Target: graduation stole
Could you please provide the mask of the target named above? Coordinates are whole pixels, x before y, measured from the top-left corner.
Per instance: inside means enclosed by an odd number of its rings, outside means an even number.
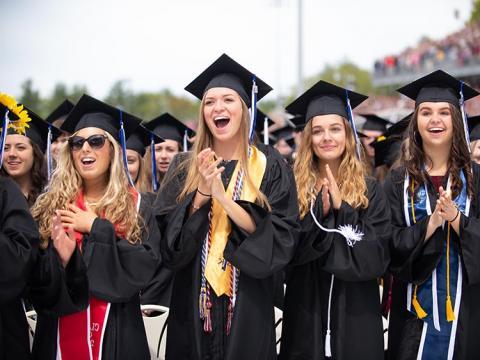
[[[407,297],[407,309],[423,320],[424,324],[418,358],[422,358],[421,354],[445,354],[445,359],[451,359],[450,354],[453,354],[454,340],[460,306],[462,282],[462,270],[460,257],[454,247],[450,246],[451,240],[452,225],[448,222],[441,227],[447,227],[446,239],[441,260],[428,279],[421,285],[408,284]],[[432,214],[432,208],[426,184],[419,188],[416,196],[411,196],[408,190],[413,191],[415,185],[407,173],[404,182],[404,214],[407,226],[412,226],[418,221]],[[463,215],[468,216],[470,208],[470,201],[467,190],[467,183],[465,175],[461,171],[462,188],[461,193],[453,200]],[[448,177],[447,190],[451,185],[451,176]]]
[[[98,360],[102,358],[102,351],[103,339],[111,303],[97,298],[91,295],[89,301],[89,305],[87,309],[72,314],[59,317],[57,335],[57,358],[64,360]],[[81,210],[86,210],[83,191],[80,191],[75,203]],[[83,234],[79,232],[75,231],[75,237],[78,247],[82,252],[82,246]],[[129,191],[133,197],[138,207],[140,196],[132,187]],[[124,229],[115,224],[115,231],[117,236],[121,237],[125,236]]]
[[[210,312],[211,308],[210,293],[211,287],[217,296],[227,295],[229,299],[227,326],[227,335],[230,330],[238,285],[239,270],[224,259],[223,254],[231,229],[230,221],[225,211],[219,202],[212,198],[212,203],[209,215],[209,230],[203,244],[201,257],[202,273],[199,303],[200,317],[204,322],[204,331],[208,332],[212,331]],[[247,166],[253,184],[244,181],[244,169],[240,167],[240,162],[237,163],[236,167],[226,190],[226,194],[234,200],[245,200],[254,203],[266,169],[266,156],[254,146],[250,146]]]

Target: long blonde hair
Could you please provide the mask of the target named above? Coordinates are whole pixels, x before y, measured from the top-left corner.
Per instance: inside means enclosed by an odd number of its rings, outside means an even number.
[[[342,199],[354,208],[365,208],[368,206],[367,189],[365,178],[366,171],[363,163],[356,157],[355,142],[354,135],[347,121],[343,119],[346,135],[346,143],[338,173],[341,177],[341,181],[338,184]],[[294,165],[294,171],[297,189],[300,215],[301,219],[309,212],[311,200],[314,200],[320,190],[317,186],[317,182],[319,174],[318,166],[319,162],[313,151],[312,140],[312,119],[305,126],[301,141]]]
[[[134,179],[136,190],[141,193],[145,193],[149,191],[151,184],[149,187],[148,179],[147,168],[145,159],[139,153],[135,152],[138,157],[139,164],[139,168],[136,181]]]
[[[141,226],[142,220],[137,211],[137,205],[128,190],[129,184],[123,165],[121,149],[118,143],[109,133],[105,132],[113,152],[109,170],[107,187],[95,210],[96,214],[110,221],[123,231],[127,240],[131,243],[141,242]],[[33,218],[38,222],[41,239],[42,248],[47,248],[51,233],[52,219],[57,209],[67,209],[67,205],[75,201],[83,186],[83,180],[75,167],[69,145],[62,147],[58,164],[52,175],[51,181],[45,192],[40,195],[31,210]]]
[[[213,148],[213,136],[206,123],[204,116],[205,95],[201,102],[199,114],[198,128],[191,156],[179,165],[179,171],[186,170],[188,171],[184,187],[178,197],[178,201],[183,200],[187,194],[197,189],[201,177],[196,164],[196,158],[201,151],[206,148]],[[248,160],[249,134],[250,116],[249,111],[244,101],[239,97],[242,107],[242,113],[241,122],[239,130],[241,134],[240,144],[238,144],[241,150],[239,162],[244,171],[244,178],[251,188],[254,188],[247,166]],[[266,196],[257,188],[256,199],[259,204],[264,207],[270,209]]]

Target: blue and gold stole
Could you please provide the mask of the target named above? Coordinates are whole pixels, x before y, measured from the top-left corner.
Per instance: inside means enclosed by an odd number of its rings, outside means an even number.
[[[461,299],[462,285],[462,268],[459,254],[455,247],[451,246],[451,226],[449,222],[441,227],[446,230],[446,239],[441,260],[428,279],[423,284],[416,286],[409,283],[407,294],[407,308],[423,321],[423,328],[417,358],[422,360],[439,359],[452,359],[455,345],[455,338]],[[404,183],[404,214],[407,226],[412,226],[418,221],[432,214],[432,204],[429,198],[428,190],[425,184],[420,188],[415,196],[411,196],[408,190],[414,188],[414,184],[407,173]],[[470,206],[470,199],[468,195],[465,175],[461,171],[462,188],[461,192],[454,200],[458,208],[465,216],[469,216]],[[451,180],[449,176],[447,189],[450,189]]]

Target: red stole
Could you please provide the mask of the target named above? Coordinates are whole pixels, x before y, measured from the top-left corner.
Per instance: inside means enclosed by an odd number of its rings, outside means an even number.
[[[68,360],[100,360],[102,357],[102,350],[103,338],[110,308],[110,303],[92,296],[90,296],[88,309],[68,315],[62,316],[58,319],[57,351],[57,359]],[[76,206],[83,210],[86,210],[84,199],[83,191],[81,191],[76,200]],[[82,244],[83,234],[75,231],[75,237],[78,247],[82,252]],[[117,236],[124,236],[122,229],[115,224],[115,229]],[[137,203],[139,196],[134,189],[129,190]]]

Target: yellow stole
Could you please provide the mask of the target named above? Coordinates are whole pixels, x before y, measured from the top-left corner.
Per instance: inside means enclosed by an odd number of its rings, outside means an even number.
[[[217,200],[212,199],[211,222],[211,241],[205,269],[205,276],[208,282],[218,296],[225,294],[232,297],[232,273],[233,269],[232,265],[224,260],[223,254],[231,229],[231,225],[226,212]],[[253,184],[250,185],[247,181],[243,181],[243,188],[239,198],[253,203],[256,199],[256,193],[260,187],[266,168],[266,158],[264,154],[255,147],[251,146],[251,152],[248,161],[248,171]],[[240,169],[240,162],[238,162],[226,191],[227,196],[232,198]]]

